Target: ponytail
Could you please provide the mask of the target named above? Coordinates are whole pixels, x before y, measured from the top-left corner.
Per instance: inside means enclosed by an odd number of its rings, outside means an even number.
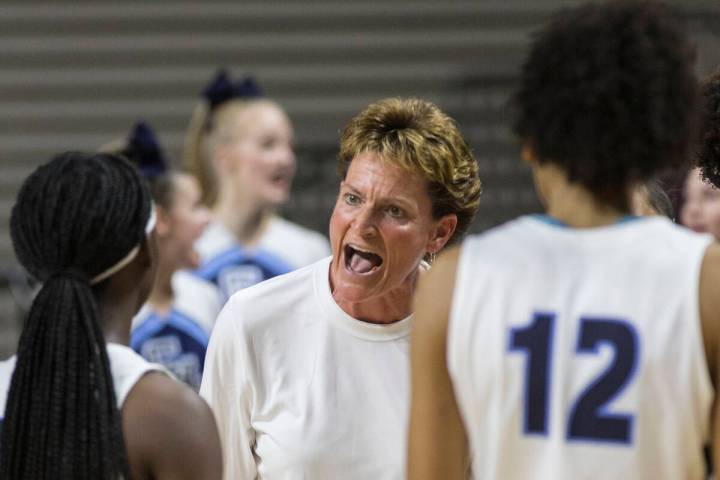
[[[23,183],[11,215],[11,236],[17,257],[31,275],[44,283],[32,305],[19,341],[17,361],[8,396],[0,446],[0,478],[38,480],[48,479],[75,480],[131,478],[110,366],[92,284],[93,280],[121,260],[144,239],[146,223],[150,215],[150,197],[135,169],[126,161],[114,155],[66,153],[41,166]]]
[[[209,143],[208,139],[211,129],[211,119],[212,113],[207,102],[204,98],[195,108],[192,114],[186,135],[183,154],[183,162],[186,169],[197,178],[201,189],[201,200],[207,207],[212,207],[217,199],[217,182],[214,170],[211,164]]]

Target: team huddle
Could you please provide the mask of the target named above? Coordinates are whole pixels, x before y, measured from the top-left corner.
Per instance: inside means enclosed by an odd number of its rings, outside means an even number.
[[[41,284],[26,318],[15,356],[0,363],[0,478],[5,479],[661,479],[709,478],[720,461],[720,243],[720,217],[715,231],[697,206],[720,187],[720,73],[701,82],[694,74],[695,50],[680,22],[659,2],[616,0],[562,10],[535,34],[511,102],[514,130],[545,212],[521,217],[481,234],[466,235],[481,202],[482,152],[471,151],[454,120],[428,100],[392,97],[370,104],[343,128],[339,144],[337,197],[326,237],[280,218],[278,208],[287,201],[295,167],[292,125],[281,106],[266,97],[252,77],[235,82],[222,70],[209,83],[192,117],[184,154],[187,171],[172,170],[150,126],[140,122],[126,139],[105,144],[96,153],[64,152],[35,170],[21,186],[9,221],[17,261]],[[676,225],[669,200],[656,181],[666,172],[686,172],[686,196]]]

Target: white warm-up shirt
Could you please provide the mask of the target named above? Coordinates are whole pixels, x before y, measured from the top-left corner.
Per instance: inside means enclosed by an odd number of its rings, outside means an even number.
[[[562,226],[543,216],[527,216],[464,241],[459,260],[448,337],[448,366],[472,451],[474,479],[531,479],[545,480],[608,479],[668,480],[704,478],[703,446],[708,440],[713,390],[708,371],[699,316],[698,287],[702,258],[711,239],[678,227],[663,217],[637,219],[599,228],[575,229]]]
[[[243,290],[232,297],[221,312],[210,341],[200,394],[208,401],[216,417],[224,453],[225,479],[312,479],[375,480],[404,478],[409,389],[408,335],[410,318],[388,325],[369,324],[350,317],[332,299],[328,278],[330,258]]]

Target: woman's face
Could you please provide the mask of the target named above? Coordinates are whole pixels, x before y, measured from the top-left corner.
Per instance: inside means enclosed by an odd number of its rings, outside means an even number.
[[[196,240],[200,237],[210,220],[209,210],[201,202],[201,195],[199,186],[195,178],[186,174],[178,173],[173,176],[172,204],[165,214],[161,229],[162,251],[174,255],[177,260],[177,268],[197,268],[199,264],[199,259],[194,247]]]
[[[376,153],[368,152],[356,156],[351,163],[345,179],[342,184],[330,222],[330,237],[333,253],[330,276],[333,293],[336,300],[350,302],[361,302],[381,297],[405,290],[412,292],[420,262],[426,252],[437,252],[449,239],[455,227],[456,215],[448,215],[439,220],[433,220],[431,200],[427,192],[427,182],[420,174],[408,171],[380,159]]]
[[[261,101],[240,109],[235,118],[235,139],[228,148],[228,162],[234,182],[234,188],[241,189],[242,194],[252,202],[275,207],[284,204],[288,199],[296,166],[293,148],[293,128],[285,112],[273,103]]]
[[[697,232],[705,232],[710,233],[716,238],[720,239],[720,190],[708,183],[702,180],[699,169],[695,169],[687,176],[684,186],[684,202],[680,211],[680,220],[683,225]]]

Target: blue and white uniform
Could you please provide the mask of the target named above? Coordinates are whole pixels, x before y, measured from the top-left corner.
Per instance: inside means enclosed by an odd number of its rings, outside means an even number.
[[[213,283],[220,289],[226,299],[239,290],[276,276],[284,274],[317,261],[330,255],[329,241],[322,235],[278,217],[273,217],[256,247],[249,249],[239,244],[232,234],[220,222],[213,222],[205,231],[196,244],[196,249],[201,258],[201,267],[195,272],[200,278]]]
[[[131,347],[148,361],[163,365],[179,379],[198,391],[202,377],[206,350],[213,325],[222,306],[221,295],[214,286],[196,277],[188,272],[176,272],[173,278],[174,303],[171,310],[164,314],[154,311],[147,303],[134,318],[131,336]]]
[[[137,382],[146,374],[155,371],[168,374],[163,366],[147,362],[127,346],[108,342],[107,349],[118,409],[122,409],[124,403],[129,393]],[[0,429],[2,425],[10,385],[16,362],[16,357],[14,356],[0,363]]]
[[[660,217],[637,219],[599,228],[574,229],[558,225],[543,216],[526,216],[463,242],[458,265],[447,340],[448,368],[469,440],[475,479],[676,479],[703,478],[704,470],[703,446],[709,438],[710,414],[714,393],[707,366],[700,323],[698,294],[700,266],[710,238],[692,233]]]

